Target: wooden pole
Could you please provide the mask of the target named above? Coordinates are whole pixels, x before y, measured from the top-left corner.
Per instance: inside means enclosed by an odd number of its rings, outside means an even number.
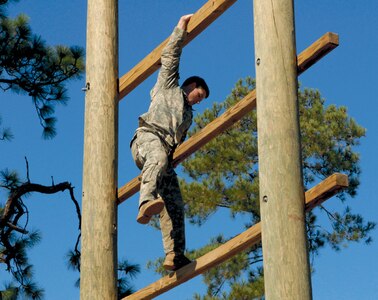
[[[84,163],[83,165],[82,231],[80,295],[81,299],[117,299],[117,200],[118,113],[118,0],[88,0],[87,15],[87,47],[86,76],[87,88],[85,100]]]
[[[305,226],[305,207],[302,174],[297,87],[297,71],[293,0],[274,0],[268,1],[254,0],[254,19],[257,106],[260,194],[260,202],[264,267],[265,297],[269,300],[280,300],[284,299],[297,300],[312,299],[309,262]]]
[[[122,299],[133,300],[152,299],[210,269],[224,262],[239,253],[257,244],[261,241],[261,224],[257,223],[242,233],[226,242],[222,245],[200,257],[190,264],[185,266],[174,273],[170,274],[147,286],[129,296]],[[309,211],[326,200],[335,195],[341,190],[348,186],[348,180],[347,176],[343,174],[335,173],[321,182],[317,185],[309,190],[305,193],[306,205],[306,211]]]

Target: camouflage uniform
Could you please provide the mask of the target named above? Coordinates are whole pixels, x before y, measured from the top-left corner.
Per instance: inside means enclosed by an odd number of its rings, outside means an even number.
[[[161,61],[161,67],[156,84],[151,91],[151,102],[148,112],[139,117],[139,127],[136,132],[131,143],[131,149],[133,157],[137,165],[142,171],[139,206],[145,201],[152,201],[160,196],[164,201],[165,207],[160,216],[160,225],[162,233],[165,254],[173,251],[177,254],[183,254],[185,249],[184,206],[176,174],[172,165],[172,157],[174,149],[183,141],[192,122],[192,108],[187,102],[186,96],[179,85],[179,64],[183,43],[187,34],[184,30],[176,27],[173,32],[168,43],[162,52]]]

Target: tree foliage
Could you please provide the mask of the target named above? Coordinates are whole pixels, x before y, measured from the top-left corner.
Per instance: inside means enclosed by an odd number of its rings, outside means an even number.
[[[43,137],[50,138],[56,135],[54,108],[57,103],[65,104],[67,100],[67,92],[65,86],[67,80],[79,78],[84,70],[84,52],[83,48],[76,46],[69,47],[60,45],[52,47],[47,45],[45,41],[39,36],[32,33],[27,16],[22,14],[13,19],[7,17],[5,7],[8,1],[4,0],[0,2],[0,88],[4,91],[11,91],[16,93],[25,94],[31,97],[41,124],[43,128]]]
[[[81,225],[81,213],[79,204],[74,195],[74,189],[69,182],[64,182],[57,184],[53,183],[49,186],[32,183],[28,177],[26,181],[21,181],[15,171],[5,170],[0,172],[0,188],[8,190],[8,197],[4,207],[0,207],[0,262],[7,266],[7,271],[11,273],[14,280],[6,286],[4,291],[0,291],[0,299],[16,299],[20,295],[26,298],[35,299],[43,299],[44,295],[44,291],[33,279],[33,265],[29,263],[28,254],[28,250],[39,243],[41,236],[39,231],[28,231],[27,227],[30,216],[24,200],[33,193],[54,194],[58,192],[68,191],[75,208],[78,220],[78,229],[79,233],[74,248],[67,253],[68,268],[80,272],[80,263],[81,253],[79,249]],[[118,263],[118,288],[119,298],[122,298],[134,292],[134,289],[130,281],[141,271],[139,265],[129,263],[126,259]],[[78,279],[75,286],[79,287],[79,281]]]
[[[54,108],[57,103],[65,104],[68,99],[65,85],[69,80],[80,78],[84,70],[84,49],[76,46],[48,46],[42,38],[32,33],[27,15],[20,15],[13,19],[7,18],[6,5],[11,2],[18,2],[18,0],[0,0],[0,89],[5,92],[9,91],[30,96],[36,109],[39,120],[43,128],[43,137],[52,139],[56,134]],[[46,186],[30,182],[27,162],[27,180],[21,180],[16,172],[6,169],[0,172],[0,188],[7,191],[7,198],[4,205],[0,205],[0,263],[5,264],[8,272],[12,274],[13,281],[5,286],[4,290],[0,292],[0,299],[7,299],[11,300],[20,298],[43,299],[44,291],[33,279],[33,267],[28,258],[28,250],[39,242],[41,238],[39,231],[28,231],[29,214],[25,200],[29,196],[34,193],[52,194],[63,191],[68,191],[75,208],[78,219],[78,235],[74,248],[67,253],[68,268],[80,272],[80,246],[81,214],[79,205],[74,195],[74,189],[69,181]],[[119,262],[118,273],[118,289],[119,297],[122,298],[132,293],[134,289],[130,282],[140,271],[140,267],[125,260]],[[10,141],[13,137],[11,130],[3,126],[0,116],[0,141]],[[79,279],[75,284],[79,287]]]
[[[139,265],[130,263],[127,259],[120,261],[118,264],[118,298],[121,299],[135,292],[135,290],[130,281],[130,280],[135,278],[140,271],[140,267]]]
[[[6,127],[7,128],[1,127],[0,128],[0,141],[8,141],[12,140],[13,136],[12,132],[11,132],[10,128]],[[2,124],[2,119],[0,115],[0,127]]]
[[[6,6],[11,2],[19,2],[16,0],[0,0],[0,89],[4,92],[13,92],[30,96],[33,102],[43,129],[43,137],[52,138],[56,133],[54,111],[55,104],[67,102],[67,98],[65,85],[68,80],[79,78],[84,70],[84,51],[82,47],[48,46],[42,38],[33,33],[28,23],[28,17],[22,14],[13,19],[7,16]],[[23,199],[34,193],[52,194],[61,191],[68,190],[79,214],[80,210],[77,202],[74,198],[73,189],[70,183],[64,182],[48,186],[32,183],[27,173],[27,180],[22,181],[16,172],[5,169],[0,174],[0,188],[7,191],[7,198],[0,207],[0,263],[6,264],[6,270],[11,273],[14,280],[1,293],[1,297],[5,299],[14,299],[20,296],[35,299],[42,299],[44,292],[33,279],[33,268],[28,259],[28,250],[39,242],[41,238],[39,231],[28,231],[27,227],[29,218],[28,208]],[[11,130],[3,126],[0,116],[0,140],[9,141],[14,137]]]
[[[135,278],[140,272],[140,265],[130,263],[126,258],[122,260],[118,261],[118,269],[117,267],[118,274],[117,285],[118,299],[122,299],[127,296],[135,292],[134,286],[132,285],[131,280]],[[68,268],[76,271],[80,272],[80,262],[81,254],[75,246],[75,250],[70,250],[67,255],[68,263]],[[80,287],[80,277],[76,282],[76,287]]]
[[[306,89],[299,91],[300,116],[304,181],[306,189],[335,172],[345,173],[349,179],[349,188],[339,195],[343,207],[343,212],[330,212],[324,207],[307,214],[307,231],[312,256],[327,244],[337,251],[352,241],[370,243],[369,233],[376,225],[371,222],[367,222],[359,215],[352,212],[351,208],[346,205],[346,200],[355,196],[359,183],[360,168],[359,163],[359,154],[354,150],[366,133],[364,129],[348,116],[346,107],[326,106],[318,90]],[[249,216],[250,221],[244,226],[247,228],[260,221],[257,139],[257,120],[256,111],[253,111],[199,150],[183,163],[184,178],[180,182],[186,204],[186,215],[191,223],[201,226],[220,208],[228,208],[232,219],[242,214]],[[195,295],[194,299],[257,299],[263,296],[262,252],[260,245],[243,253],[204,274],[204,283],[208,286],[206,295]],[[250,78],[239,81],[224,102],[216,103],[195,118],[195,125],[189,135],[193,135],[243,98],[255,87],[255,81]],[[208,245],[201,249],[189,251],[191,258],[199,257],[230,238],[220,236],[211,240]],[[322,214],[328,215],[330,222],[328,227],[318,222],[318,216]],[[156,265],[151,264],[157,271]]]
[[[33,265],[29,263],[28,254],[28,250],[37,244],[41,239],[39,231],[28,231],[27,228],[29,217],[27,206],[24,201],[31,193],[35,193],[52,194],[63,191],[69,191],[77,212],[79,221],[79,231],[81,218],[79,205],[74,196],[73,188],[69,182],[65,182],[48,186],[32,183],[28,177],[26,181],[21,181],[17,173],[6,169],[0,172],[0,188],[8,190],[8,197],[4,207],[0,207],[0,263],[4,263],[8,272],[12,274],[14,280],[2,293],[7,297],[22,295],[27,298],[36,299],[42,299],[45,291],[37,285],[33,278]]]

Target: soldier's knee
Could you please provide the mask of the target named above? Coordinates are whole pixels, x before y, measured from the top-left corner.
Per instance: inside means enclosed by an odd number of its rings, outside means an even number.
[[[143,183],[146,183],[151,181],[155,181],[159,179],[161,179],[160,178],[167,167],[168,162],[166,161],[168,160],[153,160],[155,161],[150,161],[144,165],[144,167],[142,171],[142,177]]]
[[[156,156],[156,161],[159,167],[165,170],[167,168],[168,164],[168,158],[166,154],[164,153],[162,153]]]

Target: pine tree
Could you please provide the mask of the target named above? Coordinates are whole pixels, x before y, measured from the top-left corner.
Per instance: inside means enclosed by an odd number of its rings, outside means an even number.
[[[35,106],[40,123],[43,129],[43,137],[52,138],[56,133],[54,111],[55,105],[59,103],[65,104],[68,99],[65,86],[68,80],[79,78],[84,72],[84,50],[80,47],[55,46],[55,47],[48,46],[42,38],[32,33],[27,15],[20,15],[13,19],[7,17],[6,7],[8,3],[17,1],[0,0],[0,89],[4,92],[12,92],[30,96]],[[6,264],[6,269],[12,276],[14,281],[6,286],[0,298],[7,299],[14,299],[20,297],[35,299],[42,299],[44,292],[33,279],[33,268],[28,259],[28,250],[39,242],[41,237],[39,231],[28,231],[27,227],[28,217],[28,209],[23,199],[31,193],[43,193],[50,194],[68,190],[79,214],[78,203],[74,198],[72,185],[68,182],[64,182],[48,186],[32,183],[28,174],[26,180],[21,180],[17,172],[4,169],[0,174],[0,187],[8,192],[6,200],[0,206],[0,263]],[[0,117],[0,141],[10,141],[13,137],[10,129],[3,126]]]
[[[349,198],[355,196],[359,183],[359,155],[354,149],[365,134],[365,129],[360,126],[348,115],[346,107],[326,106],[318,90],[305,89],[299,90],[300,114],[304,181],[306,189],[335,172],[345,173],[349,178],[350,187],[339,196],[344,212],[330,212],[323,206],[307,215],[307,229],[311,255],[317,254],[319,250],[327,244],[337,250],[342,246],[352,241],[370,243],[369,233],[376,224],[367,222],[359,215],[353,213],[346,203]],[[256,111],[253,111],[198,151],[183,163],[184,178],[179,181],[186,204],[186,215],[191,223],[201,226],[220,208],[228,208],[231,218],[236,218],[241,214],[249,216],[250,222],[244,226],[247,228],[260,221],[257,142],[258,135]],[[264,296],[261,244],[204,273],[203,280],[207,287],[207,294],[203,296],[197,294],[193,298],[206,300],[221,299],[258,299]],[[195,125],[190,133],[191,136],[246,96],[248,92],[255,88],[255,79],[247,78],[239,81],[225,101],[215,104],[194,119]],[[220,235],[214,238],[202,249],[189,251],[188,255],[192,258],[199,257],[231,238]],[[330,229],[320,227],[317,217],[324,212],[330,218]],[[157,262],[149,264],[158,271],[162,271]]]
[[[84,52],[83,48],[76,46],[69,47],[60,45],[54,47],[46,45],[46,42],[39,36],[33,34],[26,15],[22,14],[13,19],[7,17],[5,8],[7,4],[7,0],[0,1],[0,89],[4,91],[10,91],[21,94],[25,94],[31,97],[37,112],[38,117],[43,129],[43,136],[50,139],[56,135],[54,108],[57,103],[64,104],[68,101],[65,85],[68,80],[80,78],[84,69]]]
[[[76,46],[47,46],[41,37],[33,34],[26,15],[20,15],[14,19],[8,18],[6,14],[6,5],[17,0],[0,0],[0,89],[5,92],[9,91],[30,96],[35,106],[40,123],[43,129],[43,138],[53,138],[56,134],[54,108],[56,104],[66,104],[68,99],[65,85],[70,80],[80,78],[84,70],[84,49]],[[27,170],[26,180],[21,180],[17,172],[6,169],[0,172],[0,187],[8,192],[8,196],[3,207],[0,203],[0,263],[6,264],[8,272],[13,275],[13,282],[6,284],[3,291],[0,291],[0,299],[16,299],[20,297],[34,299],[44,299],[44,290],[33,279],[33,267],[28,258],[28,250],[41,240],[40,231],[27,231],[27,224],[29,217],[27,206],[24,202],[24,198],[33,193],[53,194],[61,191],[67,191],[74,205],[78,219],[78,229],[79,233],[74,246],[67,254],[68,268],[80,272],[80,245],[81,214],[80,207],[74,195],[74,189],[69,182],[53,183],[49,186],[32,183],[28,174],[28,163],[26,160]],[[132,293],[134,289],[130,282],[140,271],[139,265],[131,264],[126,259],[118,263],[118,287],[119,299]],[[3,126],[0,116],[0,141],[10,141],[13,137],[11,130]],[[79,286],[79,279],[75,284]]]

